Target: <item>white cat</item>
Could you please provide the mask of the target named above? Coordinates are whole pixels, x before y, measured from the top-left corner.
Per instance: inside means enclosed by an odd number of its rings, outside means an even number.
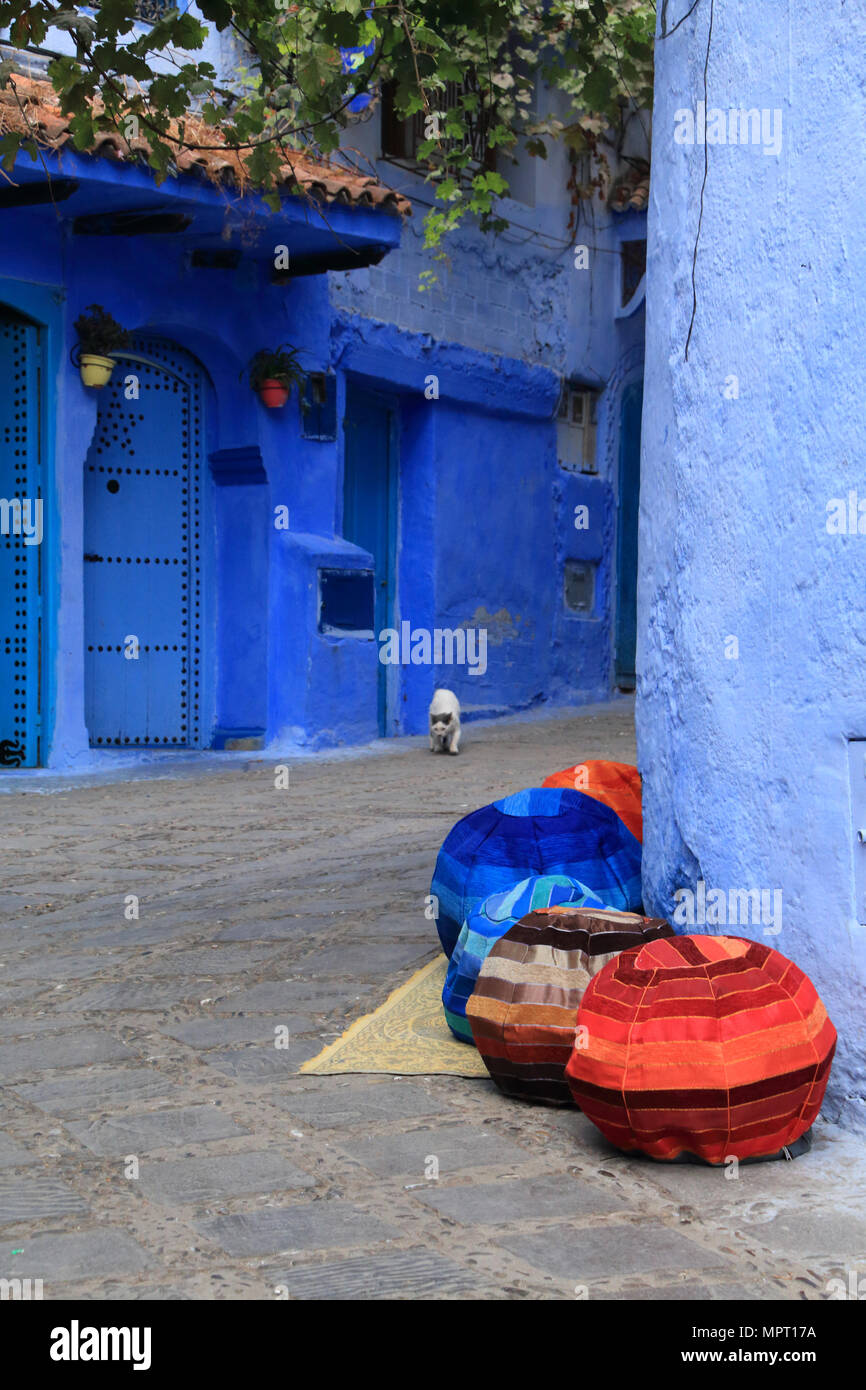
[[[436,752],[443,752],[453,755],[458,755],[461,731],[460,716],[460,704],[453,692],[447,689],[437,689],[434,693],[429,710],[430,728],[430,750]]]

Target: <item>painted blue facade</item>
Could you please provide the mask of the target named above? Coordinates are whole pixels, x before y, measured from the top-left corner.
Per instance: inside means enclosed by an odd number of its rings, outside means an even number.
[[[157,748],[322,747],[423,730],[434,686],[454,687],[468,718],[608,697],[613,686],[622,404],[643,373],[643,289],[621,310],[619,244],[643,236],[643,214],[614,215],[599,202],[592,227],[568,230],[567,167],[561,153],[515,181],[526,202],[506,205],[515,227],[495,243],[470,227],[459,232],[434,292],[420,295],[421,221],[429,190],[416,173],[380,161],[380,178],[417,201],[408,223],[386,211],[332,204],[321,214],[290,198],[275,215],[254,197],[237,200],[189,175],[155,186],[144,169],[65,151],[45,156],[52,175],[78,180],[78,189],[61,204],[0,210],[0,308],[34,327],[41,356],[39,394],[45,515],[40,636],[29,657],[41,670],[39,748],[25,763],[80,769]],[[336,396],[336,428],[312,439],[295,395],[283,410],[266,410],[239,375],[256,349],[286,342],[301,348],[305,369],[327,374]],[[104,393],[83,388],[70,357],[76,316],[96,301],[135,334],[134,349],[164,368],[140,367],[142,399],[126,401],[124,384],[137,365],[121,361]],[[558,464],[556,412],[563,381],[599,390],[595,473],[569,471]],[[191,225],[170,235],[96,236],[74,230],[74,218],[131,209],[183,213]],[[271,281],[278,246],[295,259],[353,248],[385,257],[378,266]],[[377,104],[348,132],[347,143],[379,149]],[[386,666],[379,660],[383,626],[404,636],[404,661]],[[576,564],[590,595],[581,609],[565,603],[566,575]],[[444,634],[440,661],[411,646],[423,634]],[[230,249],[239,253],[232,268],[205,267],[196,260]],[[44,170],[25,158],[16,172],[22,183],[44,180]],[[458,661],[484,633],[484,659]],[[575,269],[574,247],[587,245],[589,269]],[[374,537],[385,537],[389,554],[374,553]],[[139,657],[127,656],[130,635],[138,639]]]
[[[421,438],[435,485],[416,496],[423,479],[409,473],[402,500],[418,517],[417,527],[402,529],[402,544],[412,547],[408,563],[401,555],[400,613],[415,626],[463,624],[488,628],[490,660],[484,677],[458,679],[406,669],[394,732],[421,732],[434,684],[452,684],[470,718],[550,704],[606,699],[615,685],[614,637],[618,597],[617,544],[623,411],[629,393],[642,384],[644,352],[643,284],[624,309],[621,303],[621,243],[646,237],[644,212],[613,213],[600,201],[581,206],[577,229],[569,229],[568,158],[563,148],[506,170],[514,195],[501,205],[512,226],[496,240],[467,225],[448,240],[446,262],[434,262],[423,246],[423,216],[430,204],[430,186],[409,165],[381,157],[379,108],[374,106],[348,133],[344,144],[376,170],[381,180],[411,198],[415,212],[395,250],[377,267],[329,274],[338,357],[369,381],[398,382],[411,422],[408,439]],[[597,473],[570,472],[559,466],[555,411],[564,381],[598,390]],[[565,566],[579,560],[593,568],[594,594],[590,611],[575,613],[564,603]],[[419,384],[434,374],[439,399],[418,399]],[[420,275],[433,265],[439,277],[433,290],[420,288]],[[587,508],[587,527],[576,529],[576,508]],[[576,247],[586,247],[587,268],[577,269]],[[625,579],[634,594],[635,564]],[[352,365],[361,352],[369,365]]]
[[[762,937],[809,972],[836,1026],[840,1043],[824,1114],[865,1126],[866,848],[856,835],[866,824],[863,603],[866,544],[856,502],[865,494],[862,324],[866,258],[859,198],[851,196],[847,153],[861,137],[864,115],[861,63],[866,27],[862,7],[826,6],[818,26],[807,11],[776,0],[756,6],[715,6],[709,64],[706,120],[701,119],[710,6],[702,3],[677,33],[658,43],[647,303],[647,368],[642,457],[637,718],[644,801],[644,900],[647,912],[669,915],[678,889],[781,890],[781,932]],[[717,141],[733,110],[753,110],[748,141]],[[692,304],[691,279],[706,157],[708,164],[696,269],[697,312],[686,361]],[[734,923],[729,930],[759,937],[763,927]],[[702,126],[713,133],[711,144],[697,143]]]
[[[284,411],[266,412],[239,373],[259,347],[302,337],[307,368],[328,369],[331,319],[324,276],[303,277],[286,285],[270,284],[274,244],[305,251],[333,245],[336,237],[358,244],[397,244],[400,219],[362,209],[332,207],[318,225],[300,202],[277,219],[251,201],[243,208],[245,253],[236,271],[194,268],[189,251],[215,237],[238,244],[239,230],[225,237],[226,209],[222,194],[191,179],[172,180],[157,191],[146,174],[135,169],[113,170],[107,161],[64,153],[46,158],[60,174],[79,178],[80,190],[66,202],[70,216],[134,204],[183,208],[194,218],[188,232],[177,237],[81,238],[44,207],[6,210],[0,218],[4,273],[0,287],[1,304],[39,326],[43,357],[41,401],[45,516],[42,634],[42,692],[43,764],[77,768],[95,762],[85,712],[85,554],[91,541],[83,481],[104,395],[84,388],[69,356],[75,341],[73,322],[89,303],[99,302],[129,328],[194,358],[201,382],[201,574],[203,586],[199,731],[187,746],[211,747],[238,737],[284,733],[292,723],[287,683],[279,666],[285,618],[272,604],[294,562],[275,524],[275,508],[288,506],[290,528],[335,537],[336,446],[303,440],[296,396]],[[127,616],[118,611],[114,645],[132,631]],[[122,381],[133,363],[114,369]],[[160,507],[156,492],[145,505]]]

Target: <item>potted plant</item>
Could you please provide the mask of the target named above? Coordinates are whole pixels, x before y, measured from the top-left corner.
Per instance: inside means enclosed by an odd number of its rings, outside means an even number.
[[[112,352],[129,345],[129,334],[101,305],[93,304],[76,320],[74,325],[78,338],[80,375],[84,386],[101,388],[109,381],[115,362]]]
[[[293,385],[302,386],[306,375],[299,363],[299,350],[284,344],[273,350],[261,349],[254,354],[247,369],[252,389],[257,392],[262,403],[269,408],[281,408],[288,400]]]

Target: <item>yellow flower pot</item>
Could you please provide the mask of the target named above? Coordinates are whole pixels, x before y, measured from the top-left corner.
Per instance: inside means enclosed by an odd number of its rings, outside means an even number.
[[[115,362],[113,358],[92,354],[81,354],[80,361],[80,368],[81,380],[85,386],[99,388],[106,385],[110,379]]]

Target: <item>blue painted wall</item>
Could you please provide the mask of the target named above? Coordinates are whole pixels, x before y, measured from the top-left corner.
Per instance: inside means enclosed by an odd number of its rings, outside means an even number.
[[[716,6],[708,71],[709,106],[782,112],[782,148],[776,156],[750,144],[700,146],[675,143],[676,113],[702,101],[709,7],[705,2],[677,33],[657,45],[640,538],[638,736],[644,792],[644,901],[649,912],[669,914],[677,887],[782,888],[782,931],[764,939],[803,966],[818,987],[841,1037],[826,1113],[866,1124],[866,927],[854,890],[855,857],[866,852],[852,837],[846,740],[866,736],[863,589],[866,536],[828,534],[827,502],[856,490],[865,496],[862,329],[866,257],[860,201],[850,193],[850,152],[863,141],[862,61],[866,22],[862,8],[832,4],[815,16],[782,0],[766,0],[759,6]],[[706,152],[710,156],[697,267],[697,313],[687,362],[684,353],[692,307],[691,272]]]
[[[598,199],[575,208],[567,185],[572,171],[565,147],[551,146],[547,160],[523,155],[517,165],[504,158],[502,171],[510,181],[513,196],[500,201],[499,211],[512,225],[496,238],[481,233],[471,220],[442,244],[447,258],[435,262],[423,245],[423,220],[431,204],[431,186],[414,170],[381,156],[381,115],[378,105],[349,127],[343,144],[384,182],[412,199],[414,212],[398,248],[378,268],[330,274],[332,302],[342,310],[392,322],[403,328],[485,352],[543,364],[567,376],[576,375],[599,385],[609,380],[624,352],[643,339],[642,315],[617,321],[620,239],[645,236],[645,214],[614,214]],[[433,268],[440,279],[431,291],[419,288],[420,273]],[[575,245],[588,247],[589,269],[575,270]],[[541,88],[537,101],[550,104],[558,98]],[[639,125],[634,135],[640,145]]]
[[[450,680],[471,713],[487,715],[549,702],[579,702],[608,698],[613,683],[613,628],[616,605],[615,551],[620,407],[623,390],[642,376],[644,317],[641,293],[624,313],[620,308],[620,241],[645,236],[644,214],[613,215],[602,202],[581,207],[577,230],[569,230],[568,163],[564,149],[554,148],[548,160],[528,159],[508,172],[515,195],[501,205],[512,226],[495,240],[469,224],[447,240],[447,260],[434,263],[423,246],[423,218],[430,201],[430,187],[413,171],[380,157],[380,112],[375,108],[347,131],[345,144],[373,164],[380,178],[412,199],[415,214],[405,228],[400,246],[378,267],[329,275],[331,299],[339,318],[371,342],[389,332],[401,358],[419,365],[401,378],[415,403],[416,418],[431,415],[427,441],[439,496],[432,501],[438,539],[430,546],[413,541],[411,575],[420,562],[423,593],[411,591],[412,577],[403,581],[402,613],[432,612],[428,622],[486,624],[489,631],[489,666],[485,676]],[[575,476],[557,466],[554,415],[558,386],[563,376],[600,388],[597,477]],[[592,615],[573,614],[563,603],[564,570],[567,560],[587,560],[597,567]],[[547,395],[537,399],[524,426],[511,421],[519,363],[549,371]],[[420,733],[432,683],[412,671],[404,679],[405,730]],[[438,373],[439,400],[418,403],[419,386],[447,345],[453,370]],[[432,291],[419,288],[420,273],[433,265],[440,279]],[[383,360],[370,368],[373,380],[390,380],[395,366]],[[575,269],[576,245],[588,246],[589,270]],[[589,529],[574,529],[577,505],[589,507]],[[485,394],[472,388],[475,377],[490,382]]]
[[[404,229],[401,245],[378,267],[330,274],[331,298],[337,309],[395,323],[399,327],[487,352],[546,365],[559,373],[601,386],[611,378],[624,354],[643,340],[643,312],[619,317],[619,242],[646,236],[645,214],[614,214],[601,201],[583,207],[578,229],[569,231],[568,169],[563,150],[554,150],[548,160],[525,158],[537,185],[532,207],[509,198],[501,201],[502,215],[514,220],[512,229],[493,239],[470,222],[446,240],[447,259],[436,263],[423,245],[423,220],[430,202],[430,188],[418,174],[378,157],[378,108],[364,126],[352,126],[346,142],[369,158],[381,180],[413,200],[414,214]],[[434,268],[439,282],[430,290],[419,288],[420,273]],[[576,245],[588,247],[589,269],[575,269]]]
[[[487,632],[487,670],[471,677],[467,668],[401,666],[397,672],[398,731],[416,733],[425,729],[430,696],[438,683],[454,689],[470,719],[531,707],[540,703],[605,697],[609,689],[610,568],[614,502],[605,478],[578,478],[557,468],[552,418],[559,389],[559,377],[549,369],[412,334],[358,315],[335,323],[333,361],[356,381],[380,388],[386,382],[400,401],[400,530],[397,617],[415,629],[463,628]],[[587,557],[601,562],[596,617],[583,621],[566,613],[563,598],[564,562]],[[591,529],[574,530],[574,506],[587,497],[591,502]],[[432,374],[439,382],[440,398],[425,400],[424,383]]]

